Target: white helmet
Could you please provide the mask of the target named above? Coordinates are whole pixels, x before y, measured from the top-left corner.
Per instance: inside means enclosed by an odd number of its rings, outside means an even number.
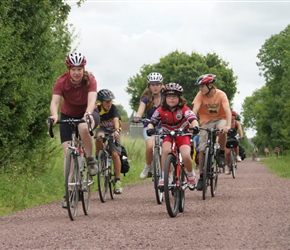
[[[163,82],[163,78],[161,74],[156,72],[152,72],[154,73],[150,73],[147,77],[147,84],[161,83]]]

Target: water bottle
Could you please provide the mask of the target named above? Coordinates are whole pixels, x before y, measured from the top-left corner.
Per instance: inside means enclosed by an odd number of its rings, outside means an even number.
[[[78,148],[79,155],[78,159],[79,169],[81,172],[84,170],[84,153],[82,148]]]

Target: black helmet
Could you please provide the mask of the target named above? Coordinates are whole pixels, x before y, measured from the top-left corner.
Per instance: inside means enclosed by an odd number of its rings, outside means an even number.
[[[113,93],[111,93],[113,92],[107,89],[103,89],[99,91],[97,95],[97,99],[100,101],[110,101],[114,99],[115,99],[115,97]]]

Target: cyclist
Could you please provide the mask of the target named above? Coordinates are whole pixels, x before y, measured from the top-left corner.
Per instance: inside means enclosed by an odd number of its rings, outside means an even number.
[[[65,61],[67,68],[67,72],[59,77],[57,79],[54,85],[52,97],[50,105],[51,118],[55,125],[58,119],[58,109],[62,100],[60,117],[62,120],[71,118],[80,119],[85,119],[86,114],[90,114],[91,125],[93,129],[98,125],[100,118],[95,106],[97,84],[95,78],[85,70],[86,60],[85,55],[75,52],[73,53],[69,53]],[[90,175],[96,175],[98,170],[96,162],[93,155],[94,139],[89,133],[88,128],[86,123],[82,123],[77,126],[84,146],[88,155],[87,160]],[[65,152],[71,139],[71,129],[69,124],[60,124],[60,138],[64,152]],[[63,207],[66,207],[66,202],[63,202]],[[65,161],[64,163],[64,169],[65,167]]]
[[[200,76],[195,84],[199,86],[199,91],[195,97],[192,103],[193,107],[193,111],[195,114],[199,113],[200,123],[201,127],[208,128],[218,127],[221,131],[219,134],[220,152],[218,157],[219,161],[218,163],[219,167],[223,167],[226,165],[225,158],[225,153],[227,133],[230,128],[231,120],[231,111],[228,99],[226,94],[222,91],[216,88],[214,84],[216,79],[216,75],[210,74],[206,74]],[[199,136],[199,168],[200,178],[197,185],[197,190],[202,190],[202,183],[203,177],[202,166],[204,149],[205,149],[207,141],[207,132],[201,129]]]
[[[185,129],[190,127],[194,127],[198,126],[197,118],[193,112],[186,105],[186,101],[182,95],[183,91],[182,86],[177,83],[170,83],[165,86],[164,93],[165,97],[163,101],[161,106],[154,112],[148,125],[148,129],[151,129],[155,127],[160,123],[163,131],[166,132],[177,129]],[[192,165],[191,155],[190,136],[178,136],[176,139],[176,143],[180,151],[188,176],[188,184],[190,189],[193,190],[196,184],[196,176],[194,171]],[[162,175],[159,181],[160,186],[164,185],[164,173],[165,163],[167,155],[171,152],[172,140],[170,136],[163,137],[161,162],[162,168]]]
[[[100,122],[97,128],[96,135],[99,136],[104,136],[105,132],[114,131],[115,143],[113,140],[109,140],[109,147],[111,152],[115,170],[115,182],[114,193],[118,194],[122,194],[122,185],[120,177],[121,165],[120,154],[121,156],[120,136],[121,122],[120,124],[121,117],[120,113],[118,109],[112,102],[115,97],[111,90],[103,89],[98,92],[97,97],[98,102],[97,105],[100,116]],[[102,143],[101,139],[96,139],[96,156],[102,148]]]
[[[235,138],[236,135],[239,134],[239,139],[243,139],[243,134],[242,127],[240,122],[236,120],[237,113],[234,111],[232,111],[231,128],[231,129],[227,134],[227,138]],[[230,174],[230,168],[228,167],[230,163],[230,149],[228,148],[226,148],[226,160],[227,164],[225,169],[225,173],[228,174]],[[236,157],[237,162],[241,162],[242,160],[239,154],[239,146],[235,147]]]
[[[162,101],[162,95],[161,91],[163,86],[163,77],[160,73],[156,72],[151,72],[147,77],[147,86],[141,96],[140,102],[137,113],[134,117],[134,121],[137,122],[140,120],[144,112],[146,111],[146,119],[150,119],[155,110],[161,105]],[[143,135],[146,145],[145,155],[146,163],[140,175],[140,178],[144,179],[148,177],[148,173],[151,172],[151,164],[153,157],[154,138],[147,135],[147,130],[148,122],[144,122]]]

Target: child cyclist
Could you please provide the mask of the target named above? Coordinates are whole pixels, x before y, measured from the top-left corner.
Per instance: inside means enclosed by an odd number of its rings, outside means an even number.
[[[153,128],[161,122],[161,127],[164,132],[168,132],[172,130],[179,129],[186,129],[190,127],[194,127],[198,126],[197,119],[195,115],[186,104],[186,100],[182,97],[183,89],[178,83],[170,83],[165,86],[164,93],[165,97],[162,102],[162,105],[154,112],[148,125],[148,130]],[[178,136],[176,139],[176,143],[179,149],[185,166],[187,170],[188,178],[188,185],[191,190],[195,189],[196,181],[196,176],[194,171],[192,165],[191,155],[190,136]],[[165,163],[167,155],[171,152],[172,139],[169,135],[163,138],[162,151],[161,163],[162,167],[162,176],[159,182],[160,186],[164,185],[164,171]]]
[[[121,118],[120,113],[118,109],[112,102],[115,97],[111,91],[107,89],[103,89],[98,92],[97,97],[98,102],[97,105],[100,117],[100,122],[96,132],[96,136],[102,136],[107,132],[114,131],[113,134],[115,139],[114,143],[113,140],[109,140],[109,146],[112,156],[112,158],[115,170],[115,182],[114,193],[118,194],[122,194],[122,185],[120,177],[121,166],[120,153],[121,155],[120,136],[120,122]],[[101,139],[96,139],[96,157],[102,148],[102,143]],[[115,143],[116,141],[119,143]]]
[[[146,119],[150,119],[155,110],[161,105],[162,100],[162,96],[161,92],[163,85],[163,78],[161,74],[156,72],[148,74],[147,81],[147,87],[142,94],[138,110],[134,118],[134,121],[137,122],[140,120],[144,112],[146,111]],[[148,122],[145,122],[144,125],[143,134],[146,144],[146,150],[145,154],[146,162],[144,168],[140,174],[140,178],[144,179],[148,177],[149,172],[151,172],[151,163],[153,158],[153,154],[154,138],[147,135],[147,130]]]

